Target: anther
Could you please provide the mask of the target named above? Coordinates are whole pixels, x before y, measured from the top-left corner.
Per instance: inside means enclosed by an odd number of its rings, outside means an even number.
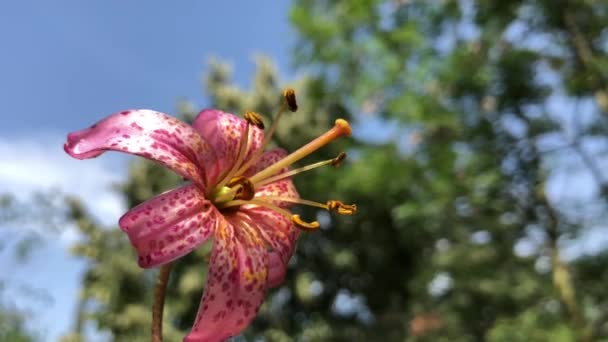
[[[255,112],[249,111],[245,113],[244,117],[247,122],[258,128],[263,129],[264,129],[264,124],[261,115]]]
[[[347,156],[345,152],[340,152],[336,157],[332,159],[331,164],[332,166],[336,167],[340,166],[342,162],[346,159]]]
[[[236,192],[234,196],[234,200],[243,200],[247,201],[252,199],[255,194],[255,189],[253,184],[247,177],[240,176],[234,177],[226,184],[227,187],[232,188],[237,187]]]
[[[283,96],[287,104],[290,111],[292,112],[296,112],[298,108],[296,100],[295,91],[291,88],[289,88],[284,91]]]
[[[337,212],[338,214],[343,215],[351,215],[355,214],[357,210],[357,206],[355,204],[349,205],[343,203],[339,201],[333,200],[331,200],[326,203],[327,205],[328,210]]]
[[[317,230],[320,226],[320,225],[318,221],[306,222],[301,219],[299,215],[292,215],[291,219],[294,224],[299,228],[302,230],[307,231],[312,231]]]

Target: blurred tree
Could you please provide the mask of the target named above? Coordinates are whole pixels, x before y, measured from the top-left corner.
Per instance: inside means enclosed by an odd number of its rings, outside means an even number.
[[[0,340],[8,342],[27,342],[34,341],[34,335],[25,328],[25,315],[17,310],[7,307],[4,303],[0,303]]]
[[[311,75],[293,84],[303,108],[280,124],[276,143],[292,150],[320,132],[339,116],[355,121],[360,139],[328,147],[315,157],[320,160],[346,149],[352,156],[339,171],[323,168],[310,177],[295,177],[301,196],[322,201],[337,198],[359,204],[357,216],[335,219],[311,209],[301,209],[305,217],[318,217],[324,229],[302,237],[283,286],[272,291],[246,337],[263,337],[269,341],[315,341],[336,340],[563,341],[608,339],[608,299],[604,290],[608,257],[589,254],[567,263],[562,255],[565,242],[604,222],[608,187],[600,164],[606,145],[608,101],[608,37],[604,28],[608,18],[608,2],[582,0],[430,1],[402,0],[328,1],[296,0],[290,15],[300,38],[294,55],[299,66]],[[92,262],[84,280],[75,339],[89,321],[112,334],[117,341],[148,340],[154,271],[140,271],[126,237],[117,229],[100,228],[74,199],[71,212],[86,238],[74,250]],[[235,113],[253,110],[270,115],[277,106],[281,88],[275,71],[266,60],[260,59],[252,87],[246,92],[232,85],[228,66],[213,61],[206,85],[211,106]],[[165,333],[168,341],[178,340],[193,320],[206,278],[207,245],[177,262],[169,286]],[[130,207],[180,183],[180,179],[152,164],[138,160],[132,163],[128,180],[120,187]],[[196,113],[192,104],[180,103],[179,112],[188,119]],[[566,182],[559,193],[560,178]]]
[[[340,223],[326,236],[331,243],[353,252],[355,265],[363,265],[352,276],[360,280],[358,288],[347,282],[337,285],[365,299],[374,319],[370,327],[360,324],[336,331],[337,324],[329,320],[333,338],[385,336],[399,341],[409,335],[411,339],[486,340],[548,340],[587,340],[606,335],[605,299],[598,293],[593,295],[576,285],[592,285],[598,273],[588,274],[586,283],[576,281],[583,269],[565,263],[560,256],[560,240],[604,221],[607,185],[599,164],[606,145],[607,43],[608,3],[588,1],[362,1],[347,2],[298,0],[290,15],[300,35],[296,57],[297,63],[308,68],[326,91],[319,94],[319,102],[339,100],[362,124],[373,118],[398,128],[385,147],[358,146],[362,157],[340,181],[362,209],[352,225],[342,228]],[[561,197],[550,187],[559,173],[570,172],[573,164],[584,179],[579,194],[569,189]],[[328,236],[343,228],[366,243],[359,249],[349,238]],[[579,195],[586,190],[594,195],[586,197]],[[340,292],[329,290],[328,299]],[[532,241],[534,248],[521,248]],[[367,275],[373,282],[360,281]],[[330,279],[349,279],[339,275]],[[365,236],[366,228],[374,233]]]

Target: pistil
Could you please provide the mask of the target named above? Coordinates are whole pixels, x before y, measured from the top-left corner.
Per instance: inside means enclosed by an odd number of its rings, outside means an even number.
[[[333,128],[314,140],[303,146],[294,152],[274,164],[252,176],[250,179],[254,185],[265,179],[275,175],[279,171],[283,168],[287,167],[305,157],[338,138],[342,136],[347,136],[351,134],[351,128],[348,122],[343,119],[337,119]]]

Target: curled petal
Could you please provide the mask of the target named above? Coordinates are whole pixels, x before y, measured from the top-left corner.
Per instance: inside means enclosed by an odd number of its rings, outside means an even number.
[[[246,121],[232,114],[213,109],[207,109],[200,112],[193,122],[193,126],[200,134],[213,148],[217,156],[217,162],[219,167],[215,173],[208,175],[210,185],[214,185],[218,182],[222,172],[227,172],[236,161],[238,155],[242,137],[245,134],[247,123]],[[255,126],[251,126],[249,132],[248,142],[244,161],[248,160],[256,150],[260,149],[263,139],[263,131]]]
[[[265,293],[268,273],[267,268],[267,254],[264,246],[254,232],[242,229],[224,220],[217,229],[211,257],[208,281],[193,328],[184,341],[189,342],[222,341],[241,332],[253,319],[262,303]]]
[[[73,157],[79,159],[93,158],[109,150],[119,151],[137,155],[158,162],[202,187],[206,186],[206,180],[201,176],[205,174],[205,167],[214,167],[215,155],[211,148],[192,127],[181,121],[165,114],[150,110],[139,109],[137,110],[128,110],[113,114],[86,129],[70,133],[64,146],[64,150]]]
[[[212,235],[221,214],[215,208],[210,201],[206,200],[200,189],[192,184],[184,186],[161,194],[137,206],[126,213],[119,221],[119,227],[128,234],[130,240],[138,254],[138,262],[141,267],[152,267],[172,261],[190,252],[202,244]]]
[[[275,196],[297,198],[301,198],[294,185],[291,178],[287,178],[262,186],[256,189],[255,197],[266,196]],[[288,153],[282,149],[273,149],[262,154],[261,159],[244,174],[247,176],[251,176],[284,158]],[[293,203],[288,202],[272,201],[272,203],[284,208],[289,208],[293,206]],[[279,172],[285,172],[289,170],[286,166]]]
[[[287,265],[294,252],[297,240],[300,230],[295,227],[291,221],[274,211],[261,207],[242,208],[237,215],[241,222],[240,226],[256,231],[263,238],[265,242],[271,249],[268,253],[268,287],[275,287],[279,285],[283,282],[286,272]]]

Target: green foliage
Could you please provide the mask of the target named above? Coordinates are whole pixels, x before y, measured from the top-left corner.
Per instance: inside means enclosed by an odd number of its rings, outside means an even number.
[[[6,310],[5,312],[3,308],[0,312],[0,340],[8,342],[30,342],[35,340],[26,330],[23,325],[23,318],[10,311]]]
[[[3,295],[0,299],[0,341],[13,342],[31,342],[35,340],[35,335],[24,325],[28,316],[24,313],[8,304]],[[0,281],[0,294],[3,294],[4,287],[5,285],[3,281]]]
[[[507,328],[494,330],[494,326],[527,325],[533,330],[553,330],[545,335],[560,334],[566,339],[589,339],[591,331],[573,291],[572,277],[558,256],[558,239],[564,233],[582,228],[583,221],[566,216],[559,198],[546,199],[545,191],[552,170],[546,168],[547,161],[574,155],[588,160],[582,168],[597,168],[599,159],[579,147],[586,138],[584,127],[570,136],[575,148],[562,150],[556,154],[542,153],[540,139],[565,136],[562,126],[574,122],[581,127],[579,112],[549,112],[547,96],[557,94],[574,79],[603,79],[588,60],[601,60],[606,53],[598,30],[606,20],[606,6],[573,0],[561,8],[551,1],[529,1],[483,2],[479,1],[403,2],[373,1],[344,2],[299,0],[290,15],[301,35],[296,56],[301,66],[309,66],[331,91],[322,96],[327,99],[339,98],[362,122],[369,114],[399,122],[409,153],[391,154],[382,146],[359,146],[363,166],[353,165],[354,172],[340,173],[342,179],[354,178],[348,185],[361,191],[353,197],[363,210],[344,230],[355,231],[355,236],[328,238],[334,246],[346,239],[354,255],[367,262],[375,256],[365,253],[379,247],[389,256],[357,272],[373,272],[374,285],[359,289],[376,318],[375,326],[392,327],[380,335],[400,339],[406,336],[406,330],[382,321],[396,301],[402,326],[432,312],[444,322],[433,328],[448,340],[501,339]],[[577,85],[563,101],[596,100],[591,122],[603,123],[601,95],[605,93],[605,79],[591,87]],[[514,247],[531,233],[544,233],[545,239],[528,257],[514,255]],[[550,327],[539,318],[547,315],[541,303],[551,300],[564,302]],[[440,274],[450,281],[446,291],[433,294],[429,287]],[[534,264],[547,258],[554,261],[552,275],[535,270]],[[376,229],[372,238],[359,230],[373,224],[390,230]],[[518,25],[524,35],[510,40],[506,32]],[[550,73],[561,75],[556,85],[539,80]],[[358,235],[366,246],[359,251],[352,241]],[[604,179],[596,177],[591,187],[605,188]],[[372,332],[369,337],[376,336],[373,327],[357,326],[353,329]],[[519,334],[535,340],[531,330],[521,330]],[[320,26],[332,35],[324,36],[314,30]],[[565,66],[577,65],[575,77]],[[401,278],[398,269],[408,269],[408,275]],[[333,327],[340,318],[328,316]],[[522,40],[536,35],[537,43]],[[372,203],[365,201],[366,196],[375,196]],[[333,335],[342,339],[339,328]],[[597,198],[603,207],[606,198]],[[571,329],[561,334],[563,325]],[[421,338],[411,331],[410,338]],[[341,286],[352,291],[348,283]]]
[[[607,68],[605,25],[608,20],[608,4],[595,1],[406,1],[360,1],[296,0],[290,17],[300,37],[294,59],[309,75],[289,85],[296,89],[301,110],[285,117],[277,133],[276,143],[292,151],[327,128],[336,117],[345,117],[360,125],[361,130],[385,138],[383,144],[371,144],[365,139],[344,141],[321,150],[314,159],[324,160],[346,149],[352,157],[338,170],[322,169],[294,180],[303,198],[321,201],[335,199],[357,203],[360,210],[354,217],[333,217],[309,208],[298,209],[303,218],[319,218],[325,228],[302,237],[283,286],[271,291],[255,322],[244,335],[272,341],[371,340],[404,341],[553,341],[607,339],[608,300],[604,288],[608,258],[590,255],[566,264],[561,255],[561,241],[604,219],[607,186],[598,165],[600,157],[585,148],[592,137],[601,148],[606,148]],[[87,238],[74,251],[91,261],[84,280],[79,329],[87,319],[112,333],[117,341],[147,340],[154,271],[139,271],[126,237],[115,228],[105,230],[93,223],[77,202],[72,202],[73,216]],[[270,64],[261,58],[251,89],[244,91],[231,84],[229,67],[214,61],[206,83],[211,106],[235,113],[254,109],[269,118],[277,107],[282,86]],[[191,325],[206,278],[207,245],[177,262],[170,283],[165,323],[167,340],[177,340]],[[154,165],[140,160],[133,162],[128,179],[120,189],[131,207],[181,182],[178,178]],[[592,175],[588,185],[595,190],[592,206],[577,201],[574,214],[572,203],[549,194],[552,176],[574,158],[578,169]],[[370,131],[367,121],[371,119],[397,127],[397,135]],[[551,98],[558,96],[564,104],[588,103],[584,117],[575,105],[551,106]],[[191,119],[195,106],[182,102],[181,113]],[[534,246],[521,252],[525,242]]]

